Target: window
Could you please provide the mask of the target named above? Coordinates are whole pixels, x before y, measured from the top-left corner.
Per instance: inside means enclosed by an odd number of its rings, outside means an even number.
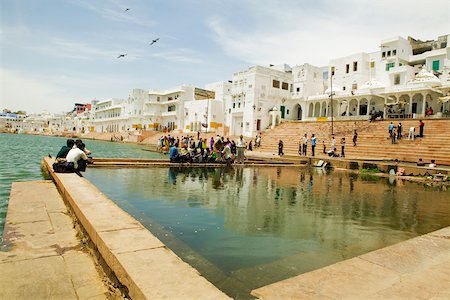
[[[289,88],[289,84],[285,82],[282,82],[282,89],[284,90],[288,90]]]
[[[386,66],[386,71],[388,71],[395,66],[395,63],[387,63]]]
[[[248,88],[252,88],[252,84],[250,84],[249,86],[248,84]]]
[[[286,114],[289,115],[289,109],[287,109]]]
[[[357,84],[355,83],[353,84],[352,85],[352,90],[356,90],[357,88]]]
[[[297,87],[296,90],[296,92],[300,92],[300,87]]]
[[[357,71],[357,66],[358,64],[356,60],[354,63],[353,61],[353,71]]]
[[[438,60],[436,60],[432,62],[432,70],[434,71],[438,71],[440,68],[440,61]]]
[[[229,110],[229,114],[231,114],[231,107]]]
[[[394,49],[393,51],[392,49],[392,53],[395,57],[396,53],[396,49]]]
[[[396,74],[394,78],[394,85],[399,85],[400,83],[400,75],[398,74]]]
[[[382,58],[385,58],[386,56],[386,52],[384,50],[382,53]]]
[[[350,65],[348,64],[346,64],[346,73],[349,73],[350,67]]]
[[[237,103],[233,103],[233,110],[235,108],[236,104]]]
[[[344,92],[346,89],[346,87],[344,86],[342,88]]]
[[[371,61],[370,64],[370,68],[374,68],[375,66],[375,61]]]
[[[391,56],[391,51],[389,51],[391,50],[387,51],[387,55],[388,57]]]
[[[331,68],[331,73],[330,71],[332,77],[333,76],[335,75],[335,68],[333,65]]]
[[[273,87],[275,88],[279,88],[280,86],[280,81],[276,80],[273,80]]]

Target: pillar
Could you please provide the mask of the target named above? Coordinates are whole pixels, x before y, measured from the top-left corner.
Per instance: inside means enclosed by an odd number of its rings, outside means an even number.
[[[424,117],[425,115],[426,99],[427,94],[426,93],[422,93],[423,100],[421,113]]]

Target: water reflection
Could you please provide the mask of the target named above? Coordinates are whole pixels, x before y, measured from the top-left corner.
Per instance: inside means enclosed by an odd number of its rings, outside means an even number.
[[[163,241],[169,235],[174,237],[169,242],[172,249],[183,258],[202,270],[203,274],[219,287],[232,296],[246,297],[251,289],[314,269],[450,225],[450,200],[449,193],[407,182],[401,185],[390,185],[388,178],[376,178],[339,172],[325,172],[321,170],[277,167],[181,168],[99,170],[89,170],[86,176],[122,207],[143,220],[148,217],[147,226],[158,225],[168,233],[158,235]],[[194,251],[186,251],[186,246]],[[192,259],[196,255],[202,259]],[[210,267],[204,267],[207,261]]]

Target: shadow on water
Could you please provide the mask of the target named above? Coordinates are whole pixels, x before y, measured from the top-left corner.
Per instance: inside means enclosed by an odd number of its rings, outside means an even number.
[[[229,295],[236,298],[250,298],[250,290],[281,280],[417,236],[450,225],[450,204],[448,192],[408,182],[397,181],[390,183],[388,178],[373,178],[359,175],[315,169],[272,167],[247,167],[235,166],[227,168],[195,168],[183,167],[140,169],[89,170],[85,176],[119,205],[137,218],[184,260],[199,270],[204,276]]]

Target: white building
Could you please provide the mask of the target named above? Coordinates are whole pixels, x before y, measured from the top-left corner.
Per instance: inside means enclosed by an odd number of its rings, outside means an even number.
[[[94,120],[92,122],[96,132],[102,133],[105,132],[123,132],[126,127],[126,119],[123,104],[124,100],[122,99],[113,98],[107,100],[98,102],[95,108],[94,116]]]
[[[0,130],[10,132],[21,132],[23,129],[23,121],[26,117],[26,115],[11,113],[0,113]]]
[[[418,41],[412,38],[405,39],[400,36],[382,41],[380,45],[380,50],[372,53],[360,53],[341,58],[330,60],[328,88],[323,95],[311,96],[306,99],[307,112],[306,119],[327,118],[332,116],[339,119],[367,119],[371,111],[382,111],[386,117],[401,118],[423,117],[427,108],[431,108],[437,117],[448,114],[448,103],[445,97],[449,91],[450,85],[449,75],[450,67],[450,46],[448,42],[449,36],[441,36],[435,41]],[[334,107],[330,106],[332,100]]]
[[[231,90],[231,82],[217,82],[206,85],[205,90],[198,89],[194,101],[185,102],[184,109],[185,112],[184,129],[186,131],[221,132],[223,134],[227,134],[229,129],[225,124],[225,115],[224,111],[225,103],[230,100]]]
[[[291,67],[287,65],[271,66],[254,66],[233,74],[232,81],[214,83],[201,90],[190,85],[185,85],[161,91],[136,89],[131,92],[127,100],[111,99],[97,103],[93,123],[96,132],[125,132],[135,130],[220,131],[222,134],[236,136],[242,134],[249,137],[287,120],[328,120],[332,117],[336,119],[367,119],[372,111],[382,111],[386,117],[403,118],[423,117],[426,111],[433,110],[433,116],[447,116],[449,108],[450,78],[450,36],[441,36],[435,41],[421,41],[410,38],[395,37],[381,41],[378,50],[371,53],[358,53],[339,58],[331,59],[327,68],[313,66],[307,63]]]
[[[257,132],[265,130],[271,125],[272,121],[269,117],[269,113],[274,107],[279,109],[281,118],[290,117],[293,112],[288,101],[289,100],[292,87],[292,69],[287,65],[265,67],[261,66],[255,66],[251,67],[246,70],[238,72],[233,75],[231,97],[225,105],[226,119],[226,123],[230,128],[230,135],[236,135],[253,136]],[[280,122],[279,118],[274,121]]]

